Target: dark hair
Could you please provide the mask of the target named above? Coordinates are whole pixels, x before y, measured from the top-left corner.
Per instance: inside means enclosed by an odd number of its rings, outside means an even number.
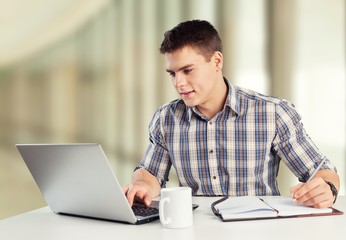
[[[194,48],[209,61],[212,55],[216,51],[222,52],[222,42],[219,36],[217,31],[209,22],[202,20],[192,20],[190,21],[182,22],[172,29],[166,32],[165,32],[163,41],[162,41],[160,49],[161,54],[170,53],[178,49],[180,49],[186,46],[190,46]]]

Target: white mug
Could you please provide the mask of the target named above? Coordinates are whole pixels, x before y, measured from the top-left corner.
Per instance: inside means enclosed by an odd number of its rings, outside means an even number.
[[[192,203],[192,196],[190,187],[175,187],[173,188],[165,188],[161,189],[161,197],[159,205],[159,210],[160,220],[164,227],[169,228],[182,228],[192,226],[193,222]]]

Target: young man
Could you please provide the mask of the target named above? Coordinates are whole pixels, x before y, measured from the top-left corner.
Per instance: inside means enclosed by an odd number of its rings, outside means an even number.
[[[276,178],[281,159],[302,183],[291,188],[292,197],[299,203],[319,208],[331,206],[335,202],[339,185],[339,178],[332,163],[327,159],[310,182],[306,182],[324,158],[304,130],[300,117],[292,105],[284,100],[266,96],[234,86],[222,75],[223,60],[221,39],[212,25],[206,21],[194,20],[182,23],[165,33],[160,51],[165,57],[166,69],[176,90],[182,98],[160,107],[154,115],[149,127],[149,144],[144,157],[134,172],[131,184],[123,188],[130,204],[137,200],[149,205],[152,199],[160,194],[161,187],[165,187],[171,165],[175,168],[180,186],[190,186],[194,195],[214,196],[219,195],[239,196],[244,195],[280,195]]]

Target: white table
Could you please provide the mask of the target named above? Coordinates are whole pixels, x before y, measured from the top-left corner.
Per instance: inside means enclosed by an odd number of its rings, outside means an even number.
[[[253,240],[264,239],[269,240],[273,239],[277,240],[316,239],[344,240],[346,236],[346,214],[338,216],[331,216],[264,220],[233,222],[223,222],[216,217],[212,212],[210,207],[211,203],[220,198],[194,197],[193,202],[200,204],[199,208],[194,211],[194,226],[183,229],[164,229],[158,221],[142,225],[134,225],[66,216],[55,214],[47,207],[42,208],[6,219],[0,221],[0,239],[3,240],[21,239],[19,240],[32,239],[38,240],[45,239],[53,239],[74,240],[81,239],[85,240],[92,239],[110,239],[115,240],[119,239],[130,240],[134,239],[139,240],[159,240],[206,239],[211,240],[230,239],[234,240],[239,239],[244,240],[249,239]],[[346,213],[346,196],[340,196],[334,207]]]

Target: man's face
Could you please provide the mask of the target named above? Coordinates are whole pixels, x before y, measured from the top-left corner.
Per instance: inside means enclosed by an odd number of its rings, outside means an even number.
[[[208,62],[204,56],[200,54],[192,47],[187,46],[170,53],[166,53],[165,56],[166,70],[171,76],[173,85],[187,106],[191,107],[206,106],[213,102],[213,98],[217,96],[217,91],[215,91],[216,81],[220,81],[220,74],[222,66],[222,54],[216,51]]]

